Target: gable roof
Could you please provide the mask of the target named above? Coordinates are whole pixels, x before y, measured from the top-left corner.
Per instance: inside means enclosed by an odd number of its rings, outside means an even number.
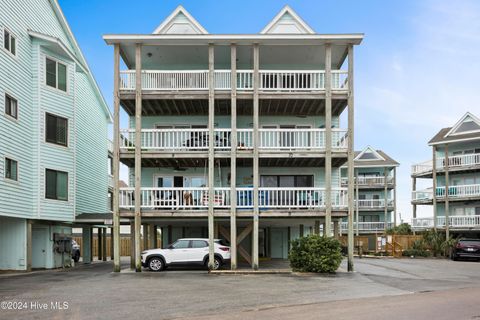
[[[153,32],[153,34],[208,34],[208,31],[194,18],[189,13],[183,6],[179,5]]]
[[[385,151],[375,149],[368,145],[364,150],[360,151],[355,151],[354,166],[355,168],[376,167],[398,167],[400,164],[384,152]],[[359,159],[368,151],[374,153],[376,157],[372,159]],[[346,169],[347,165],[346,164],[341,167]]]
[[[113,121],[113,118],[107,103],[97,83],[79,46],[73,33],[70,28],[62,11],[57,1],[58,0],[49,0],[50,3],[57,18],[65,32],[69,40],[73,46],[75,56],[85,70],[88,78],[94,90],[99,102],[102,106],[107,117],[110,123]]]
[[[355,158],[354,161],[368,161],[379,160],[384,161],[385,159],[374,149],[370,146],[367,146],[364,150],[359,153]]]
[[[474,115],[468,112],[452,127],[443,128],[427,143],[430,145],[434,145],[451,142],[456,142],[474,140],[480,139],[480,119]]]
[[[287,5],[267,24],[267,26],[259,33],[264,34],[315,34],[315,31],[292,9]]]

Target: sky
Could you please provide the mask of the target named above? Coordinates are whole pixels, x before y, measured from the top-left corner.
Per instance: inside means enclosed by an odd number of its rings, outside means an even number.
[[[102,38],[102,34],[127,33],[150,33],[180,4],[211,33],[258,33],[287,3],[318,33],[365,33],[365,39],[355,50],[355,150],[361,150],[368,145],[384,151],[400,163],[397,175],[397,207],[402,220],[409,222],[412,215],[410,165],[431,159],[431,148],[426,144],[441,128],[453,126],[468,110],[480,117],[480,105],[477,100],[480,95],[478,77],[480,73],[480,1],[470,0],[449,1],[445,0],[400,0],[390,1],[370,0],[366,1],[350,0],[292,0],[288,1],[268,0],[217,1],[209,0],[188,0],[184,1],[164,0],[151,1],[145,0],[128,1],[120,0],[58,0],[109,106],[113,106],[113,48],[106,45]],[[418,216],[432,216],[431,206],[419,206]],[[418,181],[417,189],[429,186],[425,181]]]

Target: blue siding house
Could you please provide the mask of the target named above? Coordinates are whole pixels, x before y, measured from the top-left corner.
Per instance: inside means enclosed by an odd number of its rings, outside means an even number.
[[[71,227],[76,215],[87,212],[96,213],[108,213],[107,204],[108,177],[107,166],[107,127],[111,120],[111,115],[89,68],[57,2],[53,0],[0,0],[0,103],[2,107],[0,119],[0,206],[0,269],[23,270],[58,267],[71,262],[67,251],[62,253],[63,239],[71,234]]]

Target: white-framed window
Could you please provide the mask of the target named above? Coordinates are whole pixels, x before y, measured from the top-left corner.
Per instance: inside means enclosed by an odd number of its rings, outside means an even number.
[[[18,162],[15,160],[6,157],[5,160],[5,178],[15,181],[18,181]]]
[[[7,51],[14,56],[16,56],[17,50],[17,42],[16,38],[8,29],[4,28],[3,33],[3,48]]]
[[[48,113],[45,113],[45,140],[46,142],[68,147],[68,119]]]
[[[68,201],[68,173],[66,172],[49,169],[46,169],[45,174],[45,198],[50,199],[57,200]]]
[[[6,115],[7,115],[15,119],[18,119],[18,101],[10,95],[9,94],[5,94],[5,108],[4,110]]]
[[[55,59],[50,57],[45,57],[45,80],[46,85],[60,90],[66,92],[67,92],[67,65]]]

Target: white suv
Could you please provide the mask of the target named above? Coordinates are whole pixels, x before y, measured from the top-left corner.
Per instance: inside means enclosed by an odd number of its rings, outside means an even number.
[[[208,239],[198,238],[190,238],[186,239],[179,239],[165,249],[152,249],[141,252],[142,266],[147,267],[152,271],[160,271],[169,266],[178,265],[202,265],[207,266],[208,262],[209,250]],[[230,260],[230,247],[225,244],[223,240],[219,239],[214,239],[214,270],[218,269]]]

